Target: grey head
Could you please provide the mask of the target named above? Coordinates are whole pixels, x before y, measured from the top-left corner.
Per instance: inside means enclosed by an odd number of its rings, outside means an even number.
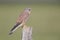
[[[24,11],[29,13],[30,15],[31,12],[31,8],[25,8]]]

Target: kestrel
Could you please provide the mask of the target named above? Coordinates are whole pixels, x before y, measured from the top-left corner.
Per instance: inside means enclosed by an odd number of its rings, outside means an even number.
[[[22,27],[24,26],[27,21],[29,17],[31,12],[31,8],[25,8],[24,10],[19,16],[16,22],[16,23],[10,31],[9,35],[11,35],[17,28]]]

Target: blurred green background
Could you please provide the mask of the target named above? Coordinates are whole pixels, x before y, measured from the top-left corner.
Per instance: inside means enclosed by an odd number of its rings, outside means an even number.
[[[24,0],[26,1],[22,0],[0,0],[0,40],[21,40],[21,35],[22,29],[20,28],[15,31],[14,34],[10,35],[8,35],[10,30],[14,25],[16,21],[16,20],[19,15],[24,9],[28,7],[31,8],[32,8],[32,10],[30,18],[28,22],[27,21],[27,25],[32,27],[33,28],[33,32],[32,39],[35,40],[60,40],[60,1],[58,0],[52,0],[54,1],[50,0],[44,0],[46,1],[42,0],[44,1],[38,0]]]

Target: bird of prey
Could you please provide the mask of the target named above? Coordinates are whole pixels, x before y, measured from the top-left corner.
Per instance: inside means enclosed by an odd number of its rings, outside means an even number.
[[[16,23],[10,31],[9,35],[11,35],[17,28],[22,27],[24,26],[27,21],[29,17],[31,12],[31,8],[25,8],[23,12],[21,13],[17,19]]]

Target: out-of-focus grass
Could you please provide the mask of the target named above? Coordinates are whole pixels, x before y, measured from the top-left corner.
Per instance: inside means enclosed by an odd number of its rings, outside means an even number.
[[[0,4],[0,40],[21,40],[21,28],[17,29],[14,33],[15,34],[9,35],[8,34],[10,30],[13,26],[15,23],[18,16],[23,10],[24,8],[28,7],[32,8],[32,11],[31,16],[28,22],[27,23],[28,26],[32,26],[33,28],[33,40],[60,40],[60,6],[58,5],[45,5],[47,4],[41,5],[42,4],[38,5],[20,5],[22,4],[19,5],[15,4],[17,5],[13,5],[9,4],[11,5],[7,4],[9,5],[5,4],[6,5]]]

